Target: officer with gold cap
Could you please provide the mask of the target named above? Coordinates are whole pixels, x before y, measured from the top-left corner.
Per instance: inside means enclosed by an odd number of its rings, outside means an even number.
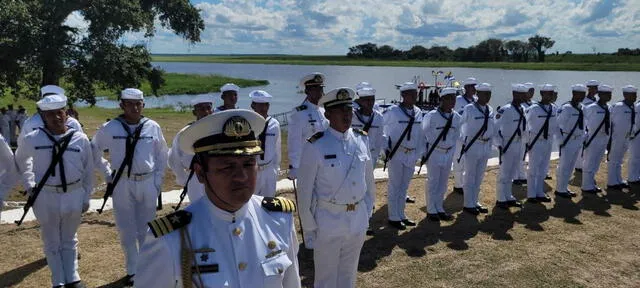
[[[587,132],[586,139],[583,146],[584,159],[582,177],[582,192],[593,194],[601,192],[603,190],[597,186],[595,180],[595,176],[599,169],[601,161],[607,148],[608,141],[611,136],[611,119],[610,108],[607,103],[611,100],[611,96],[613,89],[610,85],[602,84],[598,86],[598,100],[585,108],[584,112]]]
[[[137,263],[139,248],[144,242],[146,230],[146,223],[154,219],[156,211],[156,200],[161,190],[164,175],[167,164],[168,148],[161,129],[158,123],[142,115],[144,104],[143,92],[135,88],[127,88],[121,92],[120,104],[123,114],[108,122],[98,130],[92,140],[94,159],[97,167],[107,181],[109,189],[113,189],[113,206],[116,225],[119,231],[120,240],[125,256],[127,285],[131,286]],[[108,148],[110,162],[102,158],[103,152]]]
[[[325,114],[331,126],[325,131],[314,134],[304,146],[298,180],[298,202],[300,210],[301,225],[305,236],[305,246],[314,248],[314,287],[319,288],[328,287],[355,287],[358,261],[372,209],[372,202],[366,199],[372,199],[373,190],[368,188],[366,172],[371,164],[367,134],[363,130],[351,128],[352,112],[352,102],[355,92],[350,88],[343,87],[331,90],[319,102],[326,110]]]
[[[67,99],[63,94],[49,94],[37,103],[44,126],[25,135],[15,154],[15,161],[19,173],[23,179],[23,185],[27,191],[35,200],[33,207],[34,213],[39,222],[46,260],[51,272],[52,287],[85,287],[79,277],[77,254],[78,241],[76,233],[81,222],[81,215],[88,210],[90,197],[93,188],[94,166],[91,143],[84,133],[67,127],[67,116],[65,110]]]
[[[230,109],[237,109],[236,105],[238,100],[238,95],[240,87],[235,84],[231,83],[226,83],[220,88],[221,94],[220,96],[223,101],[223,105],[216,107],[214,112],[218,112]]]
[[[297,171],[304,163],[300,162],[303,146],[307,139],[316,133],[324,131],[328,126],[328,121],[324,115],[324,109],[318,105],[319,101],[324,94],[324,86],[325,76],[321,73],[316,72],[305,76],[300,80],[299,88],[303,89],[306,96],[305,100],[290,113],[288,120],[287,150],[289,165],[288,178],[292,180],[297,179]]]
[[[567,189],[571,175],[576,165],[578,158],[582,151],[582,145],[585,139],[585,126],[583,101],[587,91],[587,87],[582,84],[576,84],[572,86],[572,99],[562,105],[558,111],[558,124],[560,129],[559,148],[560,157],[558,166],[556,172],[556,189],[554,194],[559,197],[568,198],[575,197],[577,194]]]
[[[623,179],[622,170],[623,159],[626,152],[629,147],[630,141],[633,136],[634,131],[633,129],[636,113],[634,105],[637,99],[637,88],[631,85],[627,85],[622,88],[623,100],[611,105],[611,113],[612,131],[610,143],[611,143],[607,156],[608,162],[608,182],[607,187],[610,189],[615,189],[630,188],[629,184]]]
[[[192,170],[193,155],[186,153],[180,149],[179,142],[180,134],[195,122],[191,122],[179,131],[173,139],[172,146],[168,153],[168,165],[173,172],[176,178],[176,182],[183,187],[183,191],[188,197],[190,202],[194,202],[204,195],[204,186],[193,178],[193,168]],[[211,114],[214,100],[210,95],[199,95],[191,101],[193,108],[192,112],[197,121]],[[184,199],[185,194],[180,196]]]
[[[262,90],[254,90],[249,95],[251,102],[251,107],[254,111],[262,116],[266,122],[258,137],[261,142],[261,146],[263,153],[258,158],[258,169],[259,169],[255,194],[259,195],[272,197],[275,196],[278,173],[280,169],[281,155],[281,143],[280,124],[278,120],[268,115],[271,100],[273,96],[267,92]]]
[[[204,185],[206,195],[184,209],[149,222],[149,230],[141,250],[135,281],[136,287],[238,287],[242,288],[267,287],[300,287],[300,282],[297,257],[298,247],[293,217],[296,203],[285,198],[262,197],[254,194],[258,169],[258,156],[263,153],[258,135],[265,125],[264,118],[251,110],[232,109],[212,114],[198,121],[183,131],[179,143],[182,150],[195,155],[194,169],[198,181]]]

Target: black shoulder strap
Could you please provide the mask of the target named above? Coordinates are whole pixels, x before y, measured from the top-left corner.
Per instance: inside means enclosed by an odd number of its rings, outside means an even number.
[[[549,111],[547,112],[544,108],[543,106],[539,106],[547,113],[545,121],[542,126],[541,128],[535,136],[531,143],[530,143],[525,147],[526,152],[525,153],[532,149],[533,148],[539,138],[542,134],[545,134],[543,138],[548,139],[548,131],[549,123],[552,111],[553,111],[551,107]]]
[[[132,162],[134,156],[135,148],[140,137],[141,131],[144,125],[149,119],[145,118],[141,119],[140,123],[133,133],[133,136],[130,131],[129,126],[122,120],[118,116],[117,120],[122,124],[123,128],[128,134],[125,145],[125,156],[113,179],[112,185],[115,187],[121,177],[125,167],[128,167],[128,172],[127,176],[130,177]]]
[[[359,121],[363,123],[364,125],[364,127],[362,129],[363,131],[368,133],[368,132],[372,125],[375,115],[375,113],[372,113],[368,121],[365,123],[364,119],[363,119],[361,114],[359,112],[355,111],[355,114]]]
[[[260,159],[263,160],[264,160],[265,149],[266,141],[266,132],[268,128],[270,120],[273,118],[269,117],[268,118],[265,123],[265,125],[261,134],[259,135],[260,145],[263,152],[264,153],[260,154]]]
[[[405,112],[402,108],[403,107],[398,107],[410,118],[409,122],[400,136],[398,140],[391,151],[388,157],[388,160],[392,159],[392,158],[398,149],[401,143],[407,135],[412,128],[413,125],[415,121],[415,117],[412,117]],[[389,141],[391,141],[391,139],[389,136]]]
[[[425,163],[429,158],[432,153],[442,139],[446,140],[446,136],[452,125],[452,121],[454,117],[453,113],[450,114],[452,115],[448,118],[444,118],[448,120],[447,121],[445,125],[434,142],[429,149],[426,155],[425,156]],[[427,143],[427,147],[429,147],[429,143]]]
[[[38,192],[44,185],[50,176],[55,176],[55,166],[59,165],[61,184],[64,192],[67,192],[67,186],[64,165],[62,157],[68,146],[76,130],[72,130],[66,135],[61,138],[60,141],[56,141],[54,137],[50,134],[43,128],[38,128],[51,140],[53,144],[52,151],[52,156],[50,164],[48,168],[43,176],[41,180],[36,187]]]
[[[570,131],[564,139],[562,143],[561,143],[559,147],[560,153],[561,153],[563,147],[566,146],[566,145],[572,136],[575,132],[575,130],[581,125],[579,125],[583,120],[583,113],[579,107],[574,107],[576,106],[571,105],[574,109],[578,110],[579,114],[579,116],[575,123]]]
[[[476,101],[474,104],[478,110],[483,113],[484,117],[483,125],[481,127],[467,145],[463,145],[461,151],[460,155],[457,161],[459,163],[462,157],[472,146],[479,137],[487,130],[488,126],[489,111],[489,107],[487,105],[486,110],[487,111],[482,111],[479,107]]]
[[[508,150],[510,146],[515,138],[516,135],[521,135],[522,131],[521,132],[520,126],[524,119],[525,119],[523,114],[520,111],[518,107],[513,106],[514,109],[518,112],[519,116],[517,127],[505,145],[500,152],[501,155],[505,154]]]

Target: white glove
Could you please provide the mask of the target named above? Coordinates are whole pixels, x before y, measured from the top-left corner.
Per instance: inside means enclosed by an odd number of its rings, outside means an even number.
[[[291,180],[293,180],[297,179],[297,168],[290,168],[288,171],[288,173],[287,178]]]

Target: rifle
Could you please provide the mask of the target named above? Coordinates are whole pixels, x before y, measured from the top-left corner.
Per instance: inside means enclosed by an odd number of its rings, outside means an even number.
[[[190,165],[190,169],[191,169],[187,179],[184,185],[183,190],[180,195],[179,201],[177,205],[172,207],[175,210],[173,211],[178,211],[182,203],[188,192],[188,185],[190,181],[194,174],[193,164],[194,162],[195,157],[194,156]]]
[[[157,203],[156,210],[158,211],[163,209],[162,200],[162,192],[160,192],[157,199]]]
[[[53,173],[58,163],[62,160],[62,156],[64,152],[67,148],[70,141],[75,131],[73,131],[62,138],[60,149],[58,153],[53,157],[51,162],[42,178],[33,189],[32,192],[23,208],[23,213],[20,220],[13,222],[19,226],[20,226],[24,220],[29,210],[34,204],[40,192],[48,179]]]
[[[300,230],[303,242],[303,244],[306,248],[304,233],[304,230],[302,226],[302,222],[300,217],[300,213],[299,212],[297,213],[300,226]],[[292,179],[293,187],[294,191],[294,195],[296,202],[296,204],[298,204],[297,189],[295,179]]]
[[[103,198],[103,202],[101,206],[101,208],[97,209],[97,211],[100,215],[103,211],[106,203],[108,199],[108,198],[112,196],[115,185],[114,183],[118,183],[116,181],[112,181],[112,182],[107,184],[106,190],[104,195]],[[118,180],[119,178],[119,177],[116,173],[114,169],[111,174],[112,180],[116,176],[118,176]],[[124,165],[121,165],[122,169]]]

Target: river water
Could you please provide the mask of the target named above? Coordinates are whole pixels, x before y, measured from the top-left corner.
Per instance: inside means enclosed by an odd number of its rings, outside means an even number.
[[[298,92],[298,82],[301,77],[312,72],[320,72],[326,75],[326,91],[333,88],[345,86],[352,87],[362,81],[370,82],[377,91],[377,98],[389,100],[399,99],[399,94],[394,85],[413,80],[416,75],[427,83],[433,83],[432,68],[360,66],[322,66],[300,65],[199,63],[163,62],[153,62],[169,73],[219,74],[231,77],[268,80],[269,84],[265,86],[244,88],[240,90],[238,106],[242,108],[249,108],[249,92],[255,89],[265,90],[274,96],[269,113],[273,114],[288,111],[303,101],[305,95]],[[482,82],[487,82],[493,85],[493,95],[490,103],[494,108],[511,100],[511,83],[532,82],[538,84],[549,83],[557,85],[559,90],[559,104],[570,98],[570,85],[577,83],[583,83],[592,78],[615,87],[613,101],[622,99],[620,87],[629,84],[640,86],[640,72],[606,72],[514,70],[467,68],[455,68],[436,68],[445,72],[451,71],[459,82],[469,77],[475,77]],[[188,106],[194,95],[173,95],[157,97],[145,97],[146,108]],[[101,99],[95,105],[107,108],[118,108],[117,102]],[[218,91],[211,91],[217,101],[216,105],[221,105]],[[537,95],[533,100],[540,99]]]

